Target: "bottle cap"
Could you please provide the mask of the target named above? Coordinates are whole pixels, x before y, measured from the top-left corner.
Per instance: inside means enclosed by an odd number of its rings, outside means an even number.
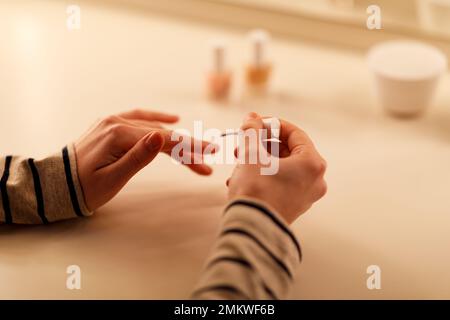
[[[212,41],[210,46],[211,48],[212,57],[211,62],[211,69],[216,73],[221,73],[225,71],[226,69],[226,46],[227,48],[226,42],[222,39],[216,39]]]
[[[250,32],[249,36],[251,47],[251,64],[258,67],[262,66],[268,62],[268,53],[267,55],[268,47],[268,43],[270,39],[269,33],[261,29],[257,29]]]

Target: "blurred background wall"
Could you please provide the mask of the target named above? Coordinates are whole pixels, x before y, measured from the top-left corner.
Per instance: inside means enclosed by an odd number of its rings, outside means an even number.
[[[348,46],[355,48],[366,49],[378,41],[401,37],[410,37],[428,41],[441,48],[450,57],[450,0],[397,0],[393,1],[385,0],[374,1],[368,0],[238,0],[173,0],[169,1],[151,0],[99,0],[104,1],[130,3],[173,14],[236,27],[251,28],[257,25],[273,32],[290,36],[333,44]],[[368,17],[367,8],[374,3],[380,7],[382,15],[382,32],[367,32],[366,21]]]

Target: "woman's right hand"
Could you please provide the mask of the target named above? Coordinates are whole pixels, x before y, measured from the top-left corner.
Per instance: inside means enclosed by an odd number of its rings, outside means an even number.
[[[312,205],[326,194],[327,186],[324,177],[326,162],[316,150],[313,143],[306,133],[294,125],[281,119],[281,125],[280,148],[278,172],[273,175],[261,175],[261,163],[250,164],[246,163],[239,163],[227,183],[229,190],[229,196],[231,200],[242,197],[248,197],[263,201],[273,208],[290,224],[301,214],[308,210]],[[250,113],[241,128],[243,130],[257,130],[257,132],[264,128],[262,118],[255,113]],[[258,152],[259,149],[245,144],[245,155],[239,155],[244,159],[249,159],[252,152]]]

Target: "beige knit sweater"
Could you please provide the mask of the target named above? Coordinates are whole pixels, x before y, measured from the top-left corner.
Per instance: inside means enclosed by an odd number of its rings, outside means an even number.
[[[195,299],[281,299],[286,297],[301,257],[300,247],[294,235],[273,209],[257,200],[240,198],[231,202],[224,211],[220,234],[191,297]],[[73,146],[67,146],[59,153],[41,160],[9,156],[0,158],[0,224],[43,224],[61,220],[91,215],[85,204],[81,186],[78,178],[76,160]]]

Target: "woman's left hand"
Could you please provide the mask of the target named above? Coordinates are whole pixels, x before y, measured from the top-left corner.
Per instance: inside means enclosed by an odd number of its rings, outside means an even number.
[[[173,131],[163,127],[161,123],[172,124],[178,122],[179,116],[143,110],[135,110],[117,115],[109,116],[101,120],[75,143],[78,174],[88,209],[92,211],[105,204],[115,196],[133,176],[152,161],[160,151],[170,155],[172,150],[179,142],[171,139]],[[212,173],[212,169],[205,164],[192,161],[185,165],[195,172],[201,175],[208,175]],[[191,148],[191,158],[202,156],[205,149],[214,150],[208,142],[202,141],[202,155],[195,154],[195,148]],[[184,142],[189,141],[193,147],[194,138],[181,137]]]

